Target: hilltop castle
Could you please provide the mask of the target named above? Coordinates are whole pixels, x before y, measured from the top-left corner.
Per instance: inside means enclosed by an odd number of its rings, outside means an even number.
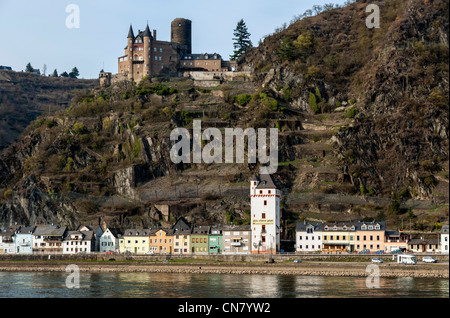
[[[131,25],[128,34],[124,55],[118,58],[118,73],[114,79],[117,80],[132,80],[139,82],[145,76],[151,77],[162,76],[180,76],[187,71],[195,71],[220,72],[232,70],[234,66],[232,62],[227,61],[223,61],[221,56],[217,53],[211,54],[192,54],[192,23],[189,19],[177,18],[171,22],[171,42],[157,40],[157,30],[150,31],[148,23],[144,31],[138,30],[136,36]],[[108,73],[100,74],[101,80],[106,81],[105,84],[111,82]]]

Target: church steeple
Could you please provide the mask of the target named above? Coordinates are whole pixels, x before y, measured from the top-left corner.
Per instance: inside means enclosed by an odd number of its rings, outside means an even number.
[[[134,34],[133,29],[131,23],[130,26],[130,30],[129,28],[128,38],[133,38],[134,40]]]

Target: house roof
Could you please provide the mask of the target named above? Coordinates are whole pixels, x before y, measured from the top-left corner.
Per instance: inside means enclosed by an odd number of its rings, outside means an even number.
[[[34,232],[33,231],[33,235],[37,236],[41,235],[46,236],[63,236],[67,229],[66,227],[55,226],[49,225],[45,225],[43,226],[37,226]]]
[[[125,236],[133,236],[138,237],[143,236],[148,237],[146,236],[154,235],[157,231],[158,230],[146,229],[126,229],[123,234]]]
[[[114,237],[117,238],[123,235],[122,231],[118,228],[108,228],[102,233],[106,232],[106,230],[109,230]]]
[[[32,234],[36,227],[35,226],[31,226],[29,227],[22,227],[15,233],[20,234]]]
[[[375,230],[375,226],[378,225],[380,226],[380,229],[378,229],[382,231],[386,230],[386,223],[385,221],[375,222],[377,221],[373,221],[369,222],[358,222],[356,225],[356,229],[359,231],[371,231]],[[366,229],[363,229],[362,226],[365,225],[367,226]],[[369,229],[370,226],[374,227],[371,229]]]
[[[251,231],[251,226],[249,225],[223,225],[222,227],[222,231]]]
[[[220,54],[215,53],[211,54],[205,53],[203,54],[185,54],[181,56],[181,60],[221,60],[222,58]]]
[[[196,234],[198,235],[205,234],[209,234],[210,232],[211,227],[209,226],[195,226],[193,229],[192,234]]]
[[[146,27],[146,28],[143,34],[143,37],[152,37],[151,32],[149,28],[148,23]]]
[[[432,245],[436,244],[436,245],[440,244],[440,240],[438,239],[430,239],[424,238],[426,239],[413,239],[409,241],[408,240],[408,245],[428,244],[432,244]]]
[[[271,175],[267,174],[261,174],[257,179],[259,182],[256,188],[257,189],[278,189],[278,188]]]
[[[313,227],[314,231],[322,231],[323,229],[323,223],[312,223],[306,222],[308,223],[302,222],[304,223],[300,222],[296,224],[296,230],[297,232],[301,232],[306,231],[307,228],[312,227]]]

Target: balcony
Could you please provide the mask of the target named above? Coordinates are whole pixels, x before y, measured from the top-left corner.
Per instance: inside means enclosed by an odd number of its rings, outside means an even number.
[[[234,241],[230,243],[231,246],[238,247],[242,246],[242,242],[240,241]]]

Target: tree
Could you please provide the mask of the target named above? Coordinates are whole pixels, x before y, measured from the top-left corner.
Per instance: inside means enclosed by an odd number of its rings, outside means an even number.
[[[294,49],[295,49],[292,41],[290,38],[287,38],[283,39],[279,48],[277,52],[277,54],[281,60],[284,60],[291,61],[296,58],[295,57],[295,53]]]
[[[77,68],[78,67],[74,67],[70,73],[69,72],[69,77],[73,78],[77,78],[79,76],[79,72]]]
[[[67,72],[63,72],[63,74],[62,72],[60,76],[63,77],[69,77],[69,74]]]
[[[249,33],[246,25],[243,19],[241,19],[237,24],[236,28],[234,31],[234,36],[233,40],[234,40],[233,46],[234,44],[234,53],[230,57],[231,60],[237,60],[241,55],[245,54],[248,48],[252,47],[252,44],[250,38],[251,34]]]
[[[25,71],[28,72],[33,72],[34,69],[31,65],[31,63],[28,63],[26,66],[26,67]]]
[[[57,69],[55,69],[51,76],[54,77],[58,77],[58,74]]]

